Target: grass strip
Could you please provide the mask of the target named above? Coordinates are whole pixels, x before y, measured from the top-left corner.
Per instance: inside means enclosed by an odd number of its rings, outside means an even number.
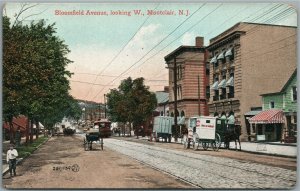
[[[38,146],[42,144],[42,143],[48,139],[49,138],[45,137],[42,136],[37,139],[33,141],[33,142],[26,145],[25,144],[20,146],[20,147],[17,148],[18,154],[19,154],[18,158],[23,158],[28,156],[36,150]]]

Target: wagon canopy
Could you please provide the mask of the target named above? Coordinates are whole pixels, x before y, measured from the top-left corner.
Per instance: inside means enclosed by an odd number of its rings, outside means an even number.
[[[280,123],[284,123],[284,115],[282,110],[276,109],[272,109],[270,110],[266,110],[259,113],[253,117],[249,119],[249,123],[262,124],[267,124]]]

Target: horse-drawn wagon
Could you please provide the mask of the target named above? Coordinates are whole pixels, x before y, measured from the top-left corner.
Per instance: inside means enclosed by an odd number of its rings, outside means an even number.
[[[103,119],[99,121],[95,121],[94,124],[93,128],[91,128],[86,131],[86,135],[84,139],[84,149],[87,150],[92,150],[92,143],[95,142],[99,142],[101,148],[103,151],[103,138],[105,138],[111,136],[111,132],[110,127],[111,122],[106,119]]]
[[[210,147],[215,151],[219,150],[221,143],[221,139],[220,135],[216,132],[216,125],[217,119],[216,117],[204,116],[196,116],[198,117],[193,117],[189,119],[188,128],[188,134],[184,135],[183,140],[184,148],[189,148],[191,145],[196,151],[201,145],[205,151],[206,150]]]

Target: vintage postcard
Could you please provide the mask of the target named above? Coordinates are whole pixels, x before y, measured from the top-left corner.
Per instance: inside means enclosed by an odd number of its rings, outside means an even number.
[[[137,2],[59,3],[27,2],[21,1],[3,3],[2,28],[3,49],[2,56],[2,188],[7,189],[224,189],[295,189],[297,177],[297,6],[292,4],[269,2],[260,3],[190,2]]]

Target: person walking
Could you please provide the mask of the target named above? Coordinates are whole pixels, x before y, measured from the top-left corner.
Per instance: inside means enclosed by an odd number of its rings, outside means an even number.
[[[7,152],[7,162],[9,165],[10,178],[11,176],[12,178],[12,171],[14,174],[15,177],[16,175],[16,157],[18,157],[18,153],[16,149],[15,150],[14,145],[10,145],[10,149]]]

